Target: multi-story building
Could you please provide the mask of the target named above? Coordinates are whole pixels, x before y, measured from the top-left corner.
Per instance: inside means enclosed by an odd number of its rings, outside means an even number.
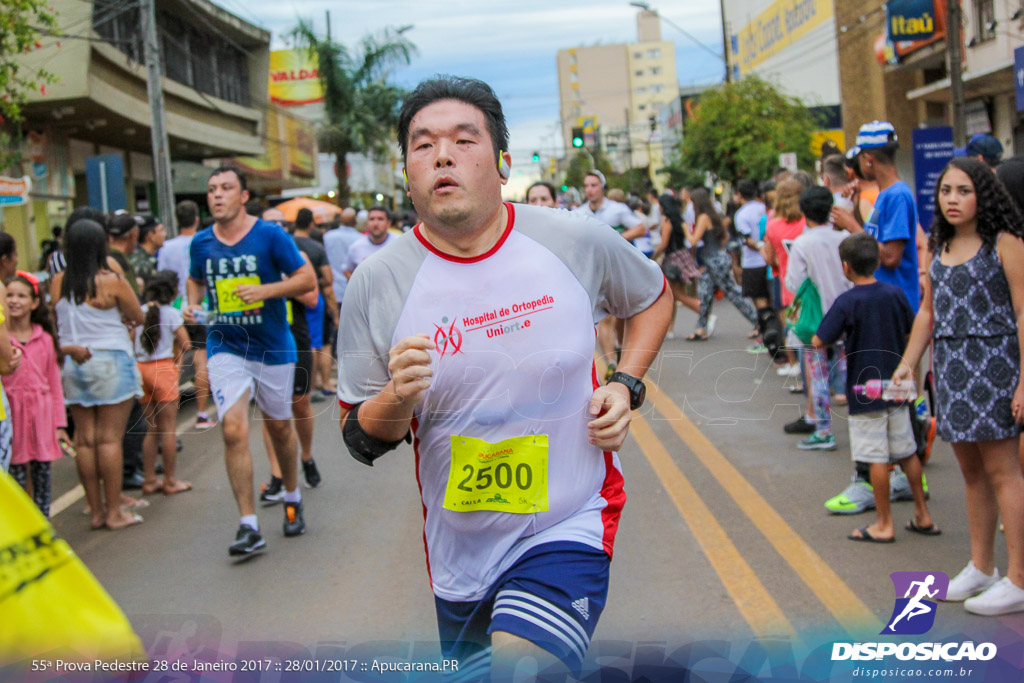
[[[56,75],[58,82],[32,94],[24,112],[23,131],[26,140],[23,169],[0,169],[0,175],[29,175],[33,186],[27,202],[0,209],[0,227],[16,236],[23,267],[33,265],[40,241],[50,236],[50,225],[63,225],[73,205],[89,204],[88,159],[105,154],[116,158],[123,174],[104,181],[124,184],[125,207],[129,210],[157,210],[150,133],[151,123],[139,4],[113,0],[53,0],[59,24],[53,35],[41,37],[42,47],[22,57],[26,69],[44,69]],[[169,150],[175,163],[264,153],[277,132],[266,130],[270,34],[205,0],[156,0]]]
[[[730,36],[729,67],[735,80],[753,74],[775,83],[787,94],[801,99],[818,116],[820,129],[812,144],[816,152],[824,140],[831,139],[842,147],[842,121],[840,71],[836,38],[836,19],[832,0],[724,0],[723,7],[727,32]]]
[[[851,0],[837,4],[837,34],[845,89],[863,94],[844,101],[847,140],[851,140],[859,123],[876,118],[890,119],[902,135],[917,127],[949,126],[953,123],[948,65],[946,1],[938,0],[932,3],[933,33],[928,39],[891,44],[887,40],[886,7],[867,0]],[[1024,45],[1024,5],[1018,0],[963,0],[961,8],[962,79],[966,104],[966,131],[968,136],[977,133],[991,133],[1001,141],[1008,157],[1015,150],[1024,150],[1024,128],[1015,98],[1014,50]]]
[[[642,10],[637,14],[637,41],[633,43],[587,46],[559,50],[557,55],[561,124],[567,157],[576,152],[571,145],[571,132],[574,127],[583,127],[588,145],[593,141],[612,154],[613,161],[619,169],[649,167],[652,175],[664,164],[663,148],[655,135],[661,106],[678,100],[679,93],[674,43],[661,40],[660,18],[654,11]]]

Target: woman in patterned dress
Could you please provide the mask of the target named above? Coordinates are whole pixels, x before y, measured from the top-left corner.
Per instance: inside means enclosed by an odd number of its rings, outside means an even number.
[[[1024,413],[1024,380],[1021,376],[1024,312],[1024,216],[985,164],[970,158],[954,158],[937,182],[935,203],[939,207],[929,243],[934,255],[929,272],[930,291],[919,311],[901,364],[892,378],[896,381],[910,380],[931,339],[937,387],[938,434],[952,444],[965,481],[968,522],[971,541],[971,562],[950,582],[946,601],[965,601],[966,611],[990,616],[1024,610],[1024,477],[1017,454]],[[1009,565],[1006,577],[1001,579],[994,565],[994,542],[997,520],[1003,517]]]

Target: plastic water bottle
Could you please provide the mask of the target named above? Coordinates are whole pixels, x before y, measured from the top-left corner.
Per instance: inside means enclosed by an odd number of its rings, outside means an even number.
[[[903,380],[899,386],[892,384],[890,380],[877,380],[870,380],[864,384],[854,386],[854,393],[873,400],[880,399],[884,401],[897,402],[914,401],[917,397],[916,383],[911,380]]]

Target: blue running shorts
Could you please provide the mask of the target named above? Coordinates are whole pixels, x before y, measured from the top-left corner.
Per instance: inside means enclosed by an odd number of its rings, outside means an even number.
[[[443,657],[459,661],[458,673],[451,678],[460,681],[487,679],[490,671],[491,632],[503,631],[529,641],[558,657],[578,677],[594,630],[605,605],[608,588],[610,559],[604,551],[577,542],[552,542],[531,549],[500,577],[479,601],[456,602],[435,598]]]

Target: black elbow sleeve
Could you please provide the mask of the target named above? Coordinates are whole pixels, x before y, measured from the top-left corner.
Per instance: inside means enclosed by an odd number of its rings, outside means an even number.
[[[407,433],[404,438],[393,442],[382,441],[366,433],[358,422],[358,411],[362,404],[357,404],[350,411],[346,417],[342,430],[344,442],[353,458],[359,462],[369,466],[373,466],[373,461],[398,447],[404,441],[411,444],[411,433]]]

